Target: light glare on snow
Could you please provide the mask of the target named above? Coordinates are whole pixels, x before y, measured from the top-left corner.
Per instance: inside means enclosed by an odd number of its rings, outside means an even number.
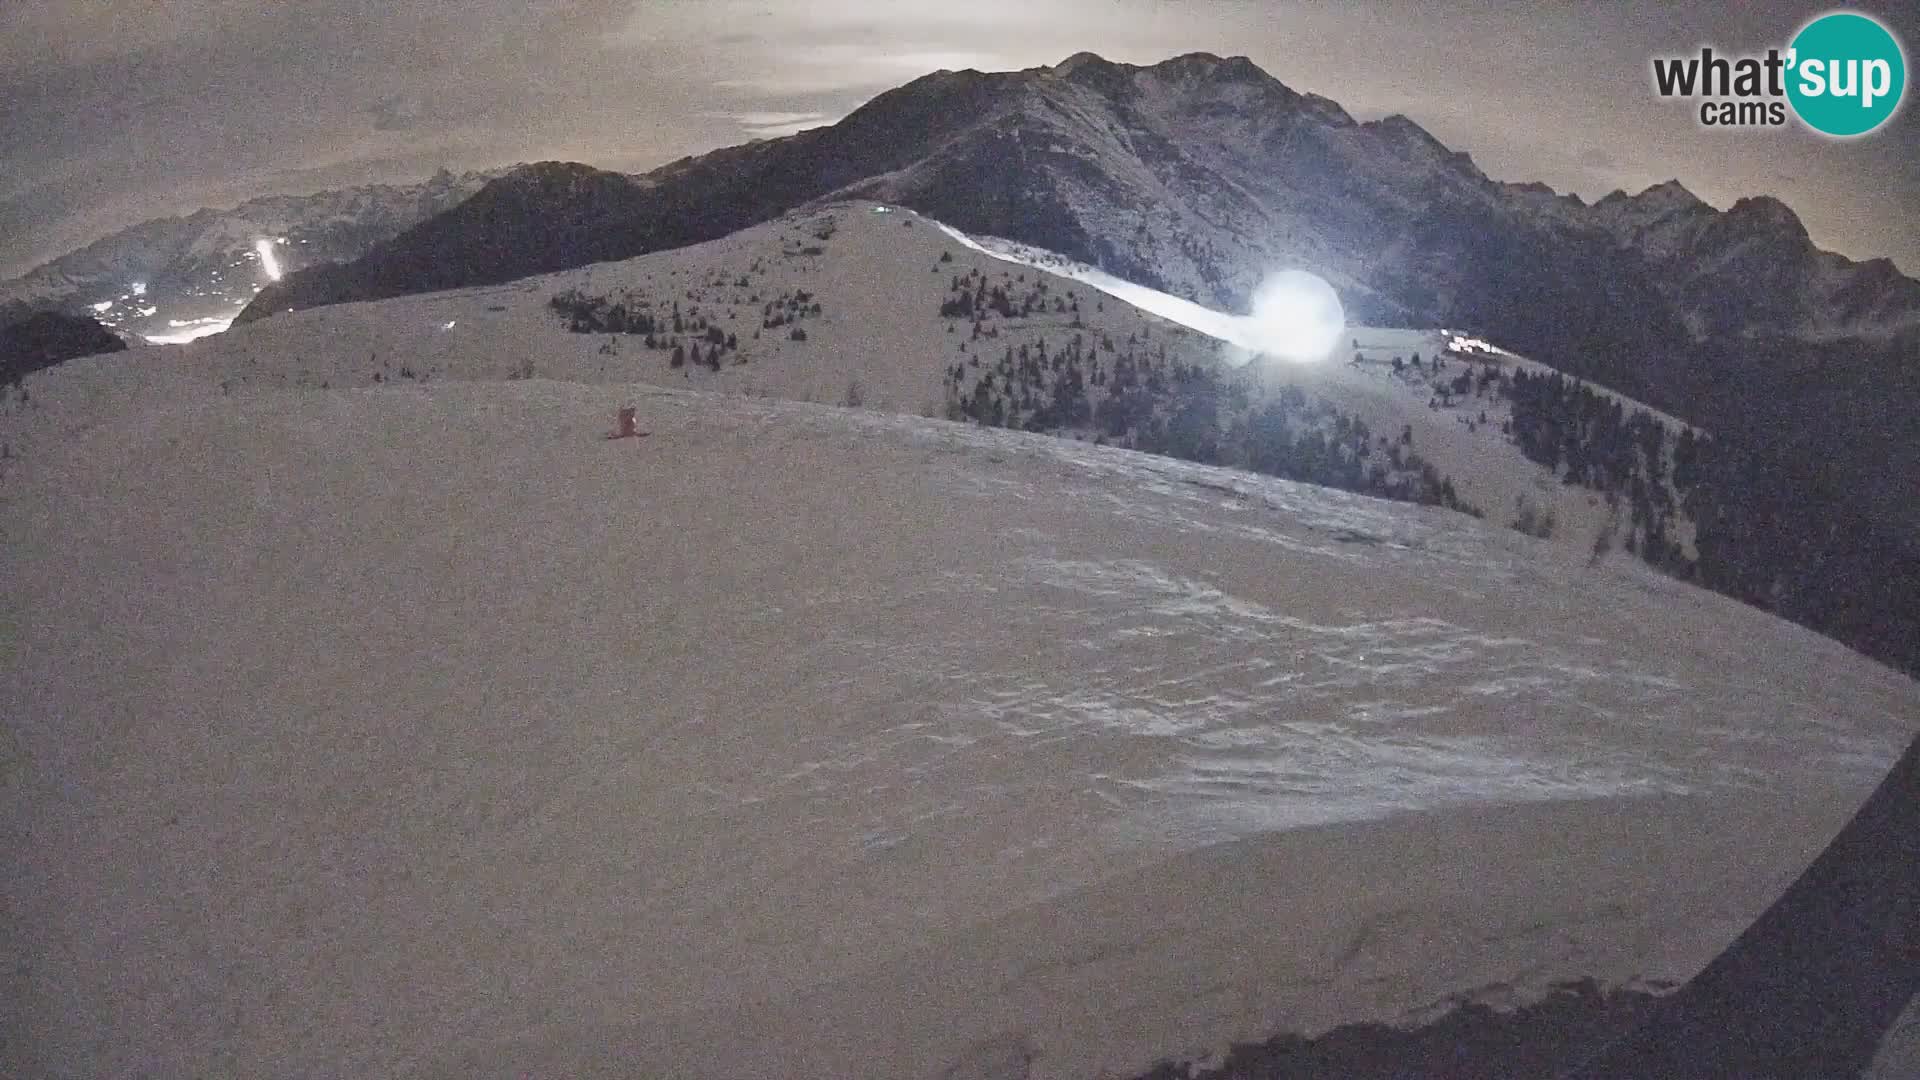
[[[946,235],[972,250],[1006,262],[1038,268],[1088,285],[1140,309],[1235,347],[1222,353],[1221,360],[1237,368],[1264,354],[1298,362],[1324,360],[1345,332],[1344,312],[1333,286],[1314,274],[1293,269],[1270,276],[1255,294],[1252,315],[1242,316],[1213,310],[1191,300],[1121,279],[1098,269],[1064,260],[1054,254],[995,239],[986,244],[942,223],[934,223]]]

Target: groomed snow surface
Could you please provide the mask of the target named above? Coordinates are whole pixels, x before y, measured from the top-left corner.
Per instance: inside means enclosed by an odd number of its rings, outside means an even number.
[[[1091,445],[872,411],[630,383],[435,380],[314,389],[361,367],[505,364],[467,324],[484,305],[545,303],[513,290],[305,312],[183,347],[80,360],[30,378],[31,403],[6,406],[0,580],[10,603],[0,694],[0,1076],[1089,1077],[1361,1019],[1419,1020],[1461,999],[1511,1005],[1567,978],[1652,987],[1686,979],[1764,908],[1849,817],[1915,730],[1920,686],[1809,632],[1650,571],[1466,517]],[[635,361],[593,353],[594,339],[516,319],[500,326],[547,369],[603,380]],[[848,369],[765,341],[753,364],[714,377],[836,390]],[[943,362],[936,339],[923,375],[884,371],[885,353],[848,359],[906,409]],[[606,440],[621,405],[634,405],[645,439]],[[307,388],[265,389],[273,369],[307,372]],[[937,299],[948,270],[914,254]]]

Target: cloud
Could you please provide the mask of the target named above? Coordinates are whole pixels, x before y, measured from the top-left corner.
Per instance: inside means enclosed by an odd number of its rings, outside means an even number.
[[[1033,49],[1022,55],[993,51],[909,47],[880,51],[844,43],[781,47],[772,55],[751,65],[752,75],[717,80],[713,85],[725,89],[745,90],[766,95],[792,95],[884,90],[938,70],[1006,71],[1052,63],[1065,58],[1051,50]]]
[[[411,129],[418,124],[422,110],[420,102],[416,99],[402,95],[387,95],[378,99],[366,108],[365,112],[373,118],[373,128],[377,131],[398,131]]]
[[[1585,149],[1578,156],[1577,161],[1579,165],[1595,169],[1606,170],[1611,170],[1619,168],[1621,163],[1614,154],[1602,147],[1593,146]]]
[[[839,117],[817,112],[735,112],[717,114],[738,124],[754,138],[777,138],[824,126],[828,126],[838,121]]]
[[[1358,117],[1402,111],[1502,179],[1539,180],[1585,192],[1676,175],[1705,197],[1773,189],[1778,173],[1798,179],[1777,189],[1815,229],[1867,256],[1892,251],[1908,266],[1920,260],[1920,242],[1905,211],[1920,195],[1920,110],[1908,109],[1885,136],[1842,148],[1794,134],[1711,140],[1685,110],[1662,110],[1647,97],[1646,58],[1652,50],[1711,39],[1730,48],[1787,32],[1805,13],[1770,0],[1741,16],[1647,0],[1563,9],[1513,4],[1441,5],[1405,0],[1339,5],[1153,0],[913,0],[770,3],[765,0],[310,0],[280,5],[241,0],[0,0],[0,277],[27,260],[151,217],[325,183],[408,179],[443,163],[457,169],[559,157],[636,171],[752,137],[773,138],[834,121],[880,92],[937,69],[1011,70],[1054,63],[1082,49],[1140,64],[1195,50],[1247,55],[1290,86],[1334,98]],[[1492,67],[1460,61],[1508,39],[1518,43]],[[1897,24],[1908,42],[1920,40],[1920,22]]]

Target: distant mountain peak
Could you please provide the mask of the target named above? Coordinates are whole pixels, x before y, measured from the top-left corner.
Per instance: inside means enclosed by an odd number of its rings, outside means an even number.
[[[1378,132],[1411,144],[1418,145],[1450,157],[1456,153],[1416,122],[1403,114],[1395,113],[1371,124]]]
[[[545,182],[566,181],[601,174],[603,170],[581,163],[556,160],[548,160],[520,165],[511,169],[503,179]]]
[[[1729,218],[1793,234],[1803,239],[1808,239],[1809,235],[1802,222],[1790,207],[1774,197],[1762,195],[1740,198],[1727,212]]]
[[[1110,97],[1123,92],[1130,83],[1135,69],[1106,59],[1091,51],[1081,51],[1047,70],[1053,77],[1092,88]]]
[[[1451,149],[1409,117],[1396,113],[1379,120],[1360,125],[1376,136],[1397,147],[1402,154],[1436,163],[1442,167],[1460,172],[1476,182],[1484,177],[1467,152]],[[1321,119],[1340,127],[1353,122],[1336,104],[1314,95],[1307,95],[1309,102],[1320,110]]]
[[[1615,189],[1593,204],[1597,208],[1627,208],[1640,213],[1651,211],[1662,213],[1675,210],[1710,209],[1709,205],[1700,199],[1677,179],[1671,179],[1649,186],[1636,194],[1630,195],[1622,189]]]
[[[1633,198],[1637,201],[1679,207],[1690,207],[1707,205],[1677,179],[1671,179],[1649,187]]]
[[[1049,69],[1056,75],[1062,77],[1070,77],[1085,70],[1117,70],[1120,66],[1091,51],[1079,51]]]
[[[1244,55],[1225,57],[1201,51],[1182,54],[1148,66],[1141,66],[1112,61],[1090,51],[1080,51],[1046,70],[1056,77],[1084,83],[1109,84],[1117,80],[1125,80],[1143,72],[1178,81],[1240,83],[1284,87],[1279,81]]]
[[[1153,66],[1162,69],[1202,71],[1210,73],[1267,77],[1267,73],[1260,69],[1248,56],[1238,55],[1223,57],[1206,51],[1195,51],[1173,57]]]
[[[187,214],[158,218],[122,229],[0,284],[0,322],[12,322],[40,309],[92,316],[113,331],[138,337],[178,338],[185,330],[217,326],[251,300],[268,278],[254,262],[259,241],[270,236],[280,242],[279,261],[286,271],[354,259],[409,227],[458,204],[507,169],[456,172],[443,168],[417,181],[358,185],[306,194],[267,194],[224,208],[202,208]]]
[[[924,212],[964,231],[1033,244],[1201,303],[1239,310],[1270,265],[1302,265],[1324,275],[1365,318],[1481,325],[1535,351],[1585,351],[1604,338],[1614,348],[1650,354],[1668,341],[1755,333],[1884,335],[1920,320],[1901,283],[1875,290],[1852,284],[1856,271],[1836,262],[1816,276],[1799,265],[1799,221],[1776,202],[1756,202],[1725,216],[1674,179],[1590,205],[1545,186],[1498,183],[1405,114],[1359,123],[1331,99],[1292,90],[1246,58],[1195,51],[1143,66],[1080,50],[1054,64],[1015,71],[938,71],[877,95],[834,126],[682,160],[635,178],[559,163],[536,164],[341,267],[310,268],[266,289],[241,320],[291,308],[498,281],[710,240],[822,199],[868,199]],[[1757,285],[1731,286],[1752,276],[1752,260],[1784,254],[1797,262]]]

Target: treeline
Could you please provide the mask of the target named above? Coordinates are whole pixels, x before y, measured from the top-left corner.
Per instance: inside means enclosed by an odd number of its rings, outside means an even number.
[[[1906,535],[1875,522],[1862,500],[1823,481],[1819,462],[1796,459],[1774,447],[1764,431],[1738,431],[1715,438],[1687,430],[1676,436],[1642,410],[1625,416],[1620,402],[1562,375],[1528,376],[1523,372],[1502,382],[1513,403],[1513,435],[1523,454],[1561,473],[1565,482],[1593,488],[1632,508],[1632,527],[1623,546],[1663,570],[1823,633],[1889,665],[1920,675],[1920,551]],[[1672,532],[1682,519],[1692,522],[1696,557],[1688,558]]]
[[[607,334],[615,342],[621,337],[639,337],[644,348],[667,353],[669,367],[705,366],[717,373],[726,355],[734,354],[734,364],[745,364],[748,358],[739,352],[738,333],[726,330],[695,303],[684,311],[677,300],[662,312],[647,298],[624,292],[620,297],[586,295],[575,288],[551,297],[548,307],[563,318],[569,331],[582,334]],[[763,302],[757,293],[746,302],[760,306],[760,329],[752,331],[752,338],[759,338],[762,330],[784,329],[790,341],[808,340],[801,321],[820,316],[824,311],[815,296],[804,290],[791,290]],[[605,345],[601,352],[615,352],[614,345]],[[733,284],[745,288],[745,276]]]
[[[1365,424],[1322,402],[1310,402],[1295,386],[1257,402],[1246,372],[1226,377],[1222,364],[1169,359],[1165,341],[1152,341],[1150,325],[1121,342],[1086,329],[1077,291],[1054,292],[1045,275],[1006,274],[996,283],[979,270],[953,276],[939,310],[952,334],[964,319],[970,326],[968,359],[947,369],[944,382],[948,417],[987,425],[1061,435],[1084,434],[1099,442],[1207,464],[1217,464],[1402,501],[1441,506],[1478,516],[1484,513],[1460,498],[1451,480],[1413,452],[1411,427],[1392,437],[1372,433]],[[1051,350],[1046,339],[995,350],[1002,322],[1046,316],[1071,335]],[[1095,311],[1104,311],[1104,301],[1095,297]]]
[[[1511,435],[1521,454],[1555,472],[1564,483],[1600,491],[1614,508],[1626,507],[1628,515],[1621,546],[1652,564],[1684,578],[1693,578],[1695,569],[1678,535],[1683,512],[1674,497],[1683,475],[1688,483],[1697,481],[1699,444],[1690,429],[1674,439],[1665,424],[1644,410],[1626,411],[1620,400],[1557,372],[1538,376],[1519,369],[1492,383],[1512,403]],[[1670,483],[1669,452],[1675,461]]]
[[[1133,335],[1123,345],[1076,331],[1062,346],[1050,348],[1046,339],[1004,348],[996,359],[984,360],[978,351],[946,370],[944,383],[948,417],[993,426],[1059,435],[1090,435],[1094,441],[1206,464],[1216,464],[1408,502],[1442,506],[1481,517],[1483,512],[1461,500],[1451,480],[1413,452],[1410,427],[1392,438],[1375,435],[1366,425],[1323,402],[1312,402],[1296,387],[1286,387],[1275,397],[1255,403],[1254,389],[1240,376],[1224,376],[1221,365],[1168,359],[1164,342],[1148,348]]]
[[[989,315],[999,315],[1002,319],[1027,318],[1039,314],[1071,315],[1075,324],[1079,324],[1080,306],[1077,293],[1069,289],[1065,295],[1052,293],[1045,278],[1037,274],[1030,285],[1024,273],[1008,282],[990,283],[984,273],[974,270],[964,276],[956,275],[951,278],[948,298],[942,302],[939,310],[941,317],[953,319],[963,318],[975,320],[976,337],[985,332],[984,321]],[[1096,301],[1100,308],[1104,310],[1104,302]]]
[[[1711,589],[1771,611],[1841,642],[1920,678],[1920,551],[1911,537],[1875,523],[1857,498],[1821,483],[1811,462],[1790,460],[1750,438],[1700,440],[1693,482],[1685,488],[1685,507],[1696,523],[1700,582]]]

